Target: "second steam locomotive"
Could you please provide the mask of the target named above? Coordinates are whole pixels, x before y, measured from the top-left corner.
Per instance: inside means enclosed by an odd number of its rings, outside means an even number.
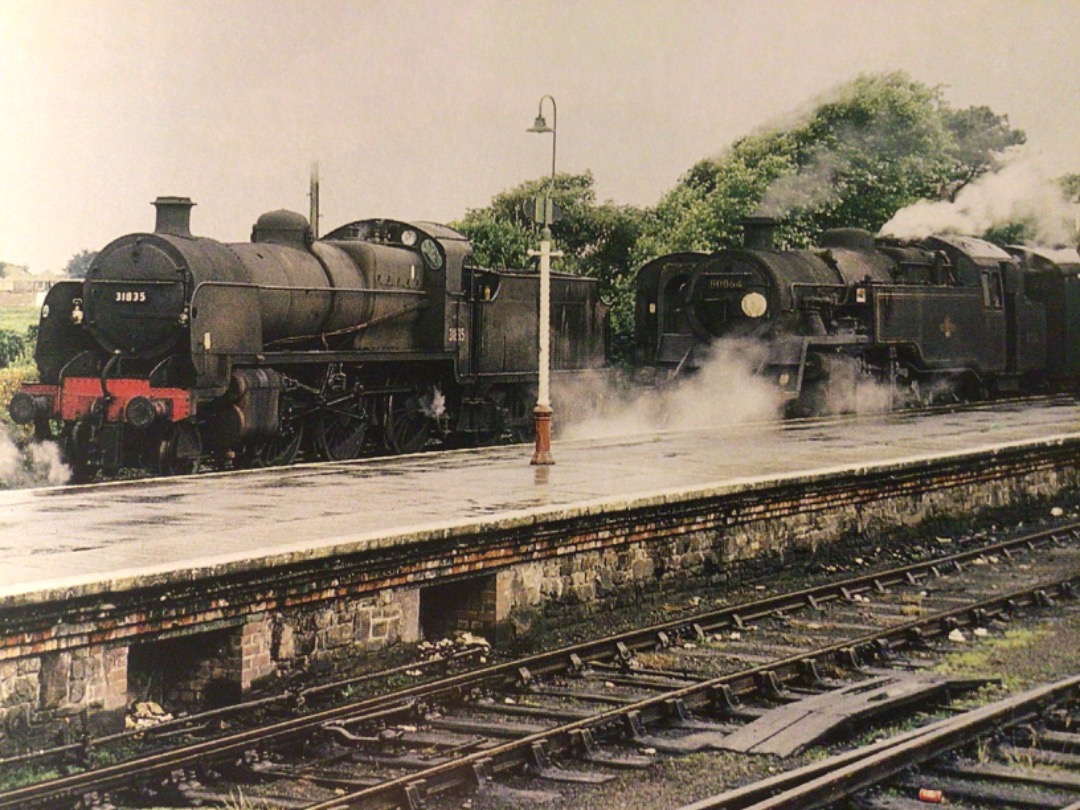
[[[1052,252],[1021,248],[1004,250],[988,242],[965,236],[940,235],[912,241],[878,238],[857,228],[826,231],[816,249],[783,251],[774,245],[775,219],[753,218],[745,221],[745,247],[708,253],[675,253],[652,260],[639,270],[636,307],[637,361],[667,379],[705,363],[710,347],[722,340],[745,339],[758,348],[755,371],[774,382],[786,400],[788,413],[807,415],[851,410],[857,388],[864,380],[882,383],[895,405],[925,404],[940,398],[977,399],[1002,393],[1076,389],[1080,379],[1080,259],[1074,249]]]
[[[15,422],[34,425],[37,437],[59,439],[65,459],[85,481],[101,470],[139,467],[166,474],[188,471],[205,461],[251,466],[289,463],[303,446],[331,461],[354,458],[375,447],[398,454],[419,450],[433,437],[460,443],[481,443],[529,431],[537,370],[537,274],[476,267],[469,241],[444,225],[375,219],[352,222],[316,241],[304,216],[283,210],[260,216],[249,243],[226,243],[191,235],[189,198],[158,198],[156,230],[119,237],[97,255],[84,279],[57,283],[50,291],[42,309],[36,357],[41,380],[24,386],[9,407]],[[552,274],[552,379],[598,367],[605,362],[607,308],[600,300],[596,280]]]

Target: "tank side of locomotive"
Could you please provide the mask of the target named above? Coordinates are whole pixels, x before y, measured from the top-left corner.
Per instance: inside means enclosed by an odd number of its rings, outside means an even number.
[[[1019,263],[1003,249],[983,240],[968,236],[940,234],[909,242],[881,240],[880,249],[897,260],[897,284],[874,291],[873,345],[879,358],[888,353],[891,370],[889,380],[900,396],[924,402],[930,399],[979,399],[996,393],[1022,391],[1045,364],[1046,324],[1045,307],[1029,295]],[[930,257],[930,262],[911,262],[911,255]]]

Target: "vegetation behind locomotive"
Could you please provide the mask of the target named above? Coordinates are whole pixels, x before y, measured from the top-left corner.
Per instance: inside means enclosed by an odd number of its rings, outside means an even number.
[[[1080,258],[1074,250],[1051,253],[1025,248],[1002,249],[972,237],[940,235],[914,241],[875,239],[866,231],[842,228],[826,232],[815,250],[780,250],[773,243],[774,219],[752,218],[745,221],[745,247],[708,253],[677,253],[653,259],[638,274],[635,324],[637,361],[668,380],[705,363],[710,346],[723,339],[752,339],[765,347],[757,372],[775,381],[793,414],[849,411],[862,381],[887,385],[893,404],[920,404],[942,397],[973,399],[1006,392],[1076,389],[1080,379]]]
[[[305,443],[325,459],[355,458],[375,445],[392,452],[415,452],[435,435],[456,442],[482,442],[530,429],[537,368],[537,274],[475,267],[467,238],[442,225],[381,220],[357,220],[315,241],[304,216],[283,210],[261,216],[248,243],[227,244],[190,234],[188,198],[158,198],[155,232],[122,236],[100,251],[84,280],[56,284],[44,303],[36,355],[41,381],[24,386],[10,404],[14,421],[35,424],[37,438],[59,438],[66,458],[82,478],[129,465],[166,473],[183,472],[208,459],[248,465],[289,463]],[[594,279],[552,274],[552,364],[556,378],[604,365],[607,313]]]

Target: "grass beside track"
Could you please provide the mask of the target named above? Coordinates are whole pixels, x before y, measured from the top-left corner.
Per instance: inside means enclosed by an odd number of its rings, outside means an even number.
[[[35,307],[0,306],[0,330],[7,330],[16,332],[20,334],[25,334],[28,328],[37,325],[39,321],[39,309]]]

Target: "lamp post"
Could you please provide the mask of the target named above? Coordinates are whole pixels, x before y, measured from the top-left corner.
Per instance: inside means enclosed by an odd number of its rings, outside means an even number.
[[[554,205],[553,198],[555,175],[557,132],[557,108],[554,98],[548,94],[540,98],[538,113],[534,124],[527,132],[552,134],[552,166],[547,198],[538,197],[535,206],[535,219],[543,224],[539,252],[529,251],[530,256],[539,256],[540,282],[539,296],[538,365],[538,396],[534,412],[535,434],[535,450],[530,464],[537,465],[550,465],[555,463],[551,453],[551,425],[553,414],[550,399],[550,259],[554,255],[551,250],[552,242],[551,224],[554,218]],[[553,116],[552,125],[548,126],[543,114],[544,100],[550,101]]]

